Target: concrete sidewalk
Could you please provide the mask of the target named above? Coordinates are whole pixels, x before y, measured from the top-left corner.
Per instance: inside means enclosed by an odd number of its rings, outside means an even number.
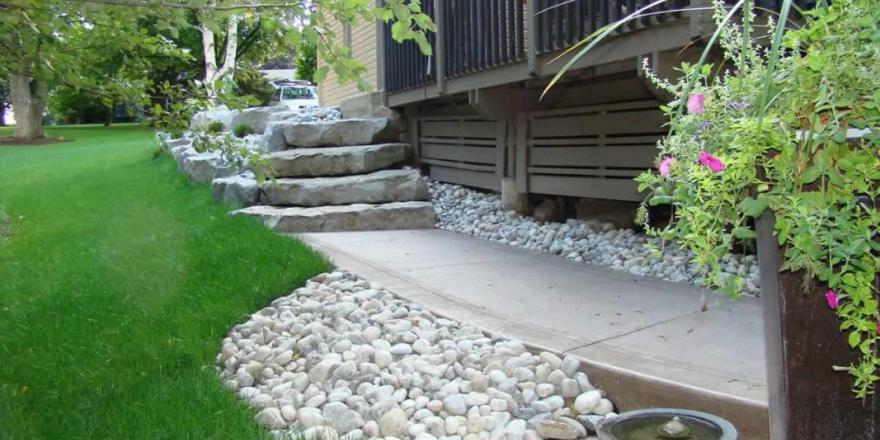
[[[327,254],[337,266],[355,273],[433,311],[549,350],[575,354],[584,360],[593,381],[601,385],[622,409],[667,406],[704,410],[732,420],[746,440],[767,438],[767,394],[762,319],[759,301],[749,298],[731,303],[713,294],[709,312],[699,311],[699,289],[572,262],[560,257],[532,252],[441,230],[409,230],[302,234],[300,238]]]

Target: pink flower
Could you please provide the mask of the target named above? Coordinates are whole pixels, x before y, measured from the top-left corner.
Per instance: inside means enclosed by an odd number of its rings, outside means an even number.
[[[667,177],[674,162],[674,159],[670,157],[665,157],[660,163],[658,167],[659,169],[659,173],[661,177]]]
[[[702,114],[704,110],[703,105],[705,97],[701,94],[692,94],[688,96],[687,105],[688,113],[693,114]]]
[[[827,304],[830,309],[837,309],[839,302],[837,294],[833,290],[829,290],[825,292],[825,299]]]
[[[702,150],[699,154],[699,163],[703,165],[708,167],[713,173],[717,173],[725,169],[725,166],[723,162],[708,153]]]

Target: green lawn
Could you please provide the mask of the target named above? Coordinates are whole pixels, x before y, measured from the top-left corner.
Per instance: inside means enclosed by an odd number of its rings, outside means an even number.
[[[149,129],[129,125],[107,128],[90,126],[50,129],[48,133],[75,141],[47,146],[0,147],[0,415],[0,439],[159,438],[264,438],[268,436],[253,422],[253,413],[222,387],[215,375],[213,362],[221,340],[231,325],[328,267],[325,260],[298,242],[273,234],[251,219],[227,217],[227,207],[211,202],[208,185],[189,185],[176,171],[171,157],[150,158],[154,148]],[[0,128],[0,136],[10,135],[10,130]]]

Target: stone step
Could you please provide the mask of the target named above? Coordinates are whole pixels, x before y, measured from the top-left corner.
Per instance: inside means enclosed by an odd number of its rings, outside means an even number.
[[[364,145],[398,141],[400,133],[398,128],[387,118],[362,118],[358,119],[344,119],[332,121],[304,122],[278,122],[270,123],[267,129],[268,134],[267,143],[270,151],[278,151],[291,148],[330,147]]]
[[[410,201],[379,204],[357,204],[337,206],[306,207],[279,207],[260,205],[232,211],[230,215],[245,215],[259,218],[268,227],[279,232],[291,233],[378,230],[434,228],[434,214],[431,202]]]
[[[400,143],[387,143],[383,144],[321,148],[300,148],[270,153],[268,157],[277,177],[300,177],[335,176],[367,173],[383,169],[396,164],[404,162],[408,159],[411,148],[408,144]]]
[[[368,174],[337,177],[291,178],[281,178],[263,185],[260,200],[262,204],[271,205],[313,206],[342,205],[357,203],[378,203],[428,200],[427,180],[416,170],[384,170]]]

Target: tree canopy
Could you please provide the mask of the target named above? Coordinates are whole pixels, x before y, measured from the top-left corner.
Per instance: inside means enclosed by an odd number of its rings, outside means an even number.
[[[392,32],[398,41],[413,39],[426,51],[431,51],[424,33],[434,30],[433,23],[421,10],[419,0],[388,0],[379,8],[370,0],[171,0],[0,0],[0,76],[9,79],[11,101],[17,118],[16,137],[29,139],[42,136],[42,118],[50,89],[60,85],[85,91],[106,101],[143,102],[159,80],[179,83],[194,79],[197,64],[201,87],[211,94],[235,90],[234,73],[239,61],[258,63],[277,56],[279,52],[310,43],[328,64],[315,72],[314,80],[321,81],[331,66],[342,82],[356,81],[363,90],[370,86],[360,78],[365,66],[351,57],[349,48],[338,44],[330,25],[333,20],[352,23],[362,20],[396,21]]]

